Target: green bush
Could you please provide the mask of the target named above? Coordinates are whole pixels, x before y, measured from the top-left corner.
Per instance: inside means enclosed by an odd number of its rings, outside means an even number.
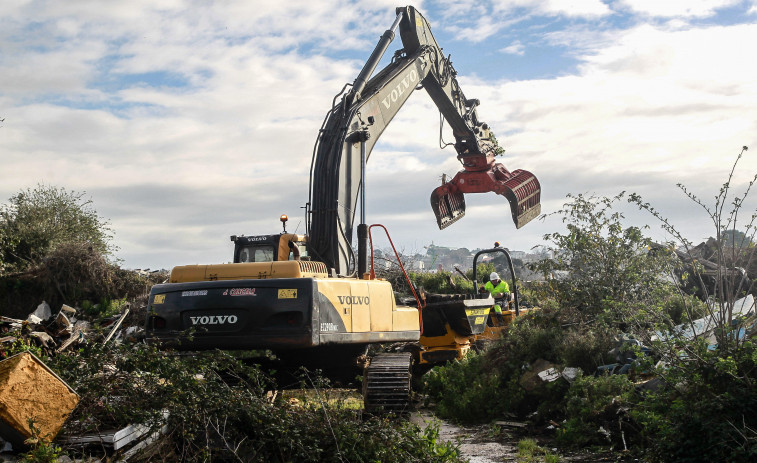
[[[363,461],[403,462],[407,461],[458,462],[456,447],[440,441],[434,427],[423,431],[406,421],[380,417],[363,419],[361,410],[338,406],[303,406],[284,400],[274,400],[266,392],[277,387],[256,367],[247,365],[237,357],[225,352],[211,351],[190,356],[161,351],[142,344],[105,346],[91,344],[73,353],[50,358],[49,365],[81,395],[81,401],[63,430],[75,434],[119,428],[133,423],[148,423],[157,429],[163,422],[163,411],[168,412],[168,433],[152,459],[158,461],[326,462]]]
[[[52,251],[61,244],[70,243],[85,243],[101,254],[108,254],[115,249],[111,243],[112,235],[108,222],[102,219],[92,207],[92,201],[85,198],[85,193],[70,191],[50,186],[39,185],[35,188],[23,190],[10,198],[8,203],[0,206],[0,273],[24,271],[40,263]]]
[[[608,352],[616,346],[615,336],[618,331],[598,323],[592,326],[583,324],[570,326],[564,330],[555,350],[557,362],[566,366],[581,368],[585,374],[593,374],[599,366],[614,363],[616,359],[609,357]]]
[[[470,422],[485,422],[501,415],[504,408],[503,401],[504,396],[518,395],[517,389],[513,390],[507,385],[503,385],[498,374],[487,369],[484,355],[470,353],[461,361],[456,361],[444,366],[439,366],[434,368],[424,376],[424,390],[435,404],[435,411],[441,417],[457,421]]]
[[[580,447],[591,445],[604,445],[611,443],[623,449],[623,438],[630,440],[635,424],[628,424],[629,420],[625,412],[626,408],[635,402],[634,387],[626,375],[603,375],[598,377],[588,376],[577,378],[571,385],[566,397],[565,407],[566,421],[558,430],[557,437],[560,443],[571,446]]]
[[[567,195],[571,201],[554,214],[562,215],[567,229],[564,233],[557,232],[545,235],[544,239],[553,243],[551,250],[554,256],[536,263],[532,268],[549,278],[554,297],[559,308],[575,308],[589,320],[600,316],[610,322],[623,322],[626,315],[633,312],[640,301],[647,301],[650,297],[650,291],[657,287],[657,282],[664,282],[664,273],[672,257],[668,254],[647,252],[653,244],[640,227],[626,226],[623,222],[623,214],[614,209],[616,203],[624,198],[624,192],[612,198]]]
[[[658,375],[664,379],[663,387],[657,392],[646,395],[644,400],[631,413],[642,424],[644,443],[649,449],[649,457],[656,461],[717,461],[742,462],[753,461],[757,456],[757,391],[754,386],[757,381],[757,347],[752,341],[745,342],[728,356],[711,349],[702,341],[696,341],[697,346],[686,361],[670,365],[658,371]]]

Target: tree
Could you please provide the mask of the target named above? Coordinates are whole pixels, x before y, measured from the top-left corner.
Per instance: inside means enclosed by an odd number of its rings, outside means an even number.
[[[713,223],[715,235],[706,245],[713,250],[707,266],[698,258],[693,245],[665,218],[636,194],[604,198],[575,196],[560,210],[568,232],[547,234],[544,238],[552,242],[555,258],[541,261],[537,266],[546,274],[560,269],[548,288],[555,299],[561,333],[550,333],[551,347],[558,336],[572,342],[562,342],[549,360],[569,360],[568,350],[599,331],[604,319],[613,330],[620,329],[646,347],[635,352],[634,373],[657,373],[658,390],[645,392],[630,410],[624,438],[632,438],[627,429],[643,429],[639,436],[651,461],[753,461],[757,453],[757,345],[747,336],[757,334],[754,316],[739,317],[736,300],[744,291],[754,293],[751,275],[746,274],[754,259],[757,212],[742,209],[757,177],[753,178],[742,193],[734,195],[731,175],[715,197],[715,205],[711,207],[680,184],[686,196],[702,208]],[[643,236],[641,228],[622,225],[623,215],[614,207],[624,198],[658,218],[674,242],[658,244]],[[693,280],[704,290],[704,303],[685,293],[685,279]],[[563,430],[571,429],[577,419],[569,416]],[[588,330],[576,331],[573,326],[582,322],[590,326]],[[715,290],[704,283],[705,276],[713,278]]]
[[[623,214],[613,209],[614,205],[624,197],[624,192],[612,198],[577,195],[568,195],[570,201],[554,214],[562,215],[567,228],[565,233],[557,232],[545,235],[544,239],[554,244],[550,249],[555,257],[544,259],[534,265],[534,269],[542,273],[550,282],[559,307],[578,309],[589,318],[602,314],[610,315],[610,319],[617,321],[624,318],[622,312],[629,312],[642,301],[655,296],[649,290],[663,286],[664,264],[669,257],[659,253],[648,253],[649,248],[653,244],[643,233],[642,228],[623,225]]]
[[[24,271],[39,263],[54,250],[63,244],[84,243],[100,254],[110,255],[116,248],[111,244],[112,231],[107,221],[101,218],[93,208],[91,199],[87,199],[84,192],[68,191],[63,188],[39,184],[36,188],[23,190],[10,198],[7,204],[0,206],[0,273]]]

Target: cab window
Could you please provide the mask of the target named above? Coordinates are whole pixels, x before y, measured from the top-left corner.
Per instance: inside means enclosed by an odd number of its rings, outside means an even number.
[[[239,262],[245,263],[246,262],[269,262],[273,261],[274,251],[273,246],[269,245],[259,245],[255,246],[246,246],[241,249],[239,256]]]
[[[307,250],[307,248],[304,242],[294,242],[293,244],[296,246],[299,251],[299,255],[300,259],[305,260],[309,260]],[[289,253],[288,260],[295,260],[295,256],[293,251],[290,249]]]

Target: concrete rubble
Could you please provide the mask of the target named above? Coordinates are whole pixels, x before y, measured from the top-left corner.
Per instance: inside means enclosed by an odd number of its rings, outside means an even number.
[[[562,379],[571,383],[581,375],[581,368],[570,367],[566,367],[560,370],[558,366],[543,359],[538,359],[528,366],[528,370],[520,377],[519,384],[527,391],[532,392],[539,388],[545,383],[550,383]]]

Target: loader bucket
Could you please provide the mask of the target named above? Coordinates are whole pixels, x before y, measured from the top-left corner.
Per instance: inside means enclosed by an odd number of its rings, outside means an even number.
[[[502,194],[507,198],[510,204],[513,221],[518,229],[522,227],[541,213],[540,194],[540,184],[537,178],[530,172],[523,170],[516,170],[512,172],[512,177],[504,182],[505,189]]]
[[[431,195],[430,202],[440,230],[449,226],[461,218],[465,215],[465,202],[464,195],[458,190],[453,191],[448,187],[442,185],[434,190]]]

